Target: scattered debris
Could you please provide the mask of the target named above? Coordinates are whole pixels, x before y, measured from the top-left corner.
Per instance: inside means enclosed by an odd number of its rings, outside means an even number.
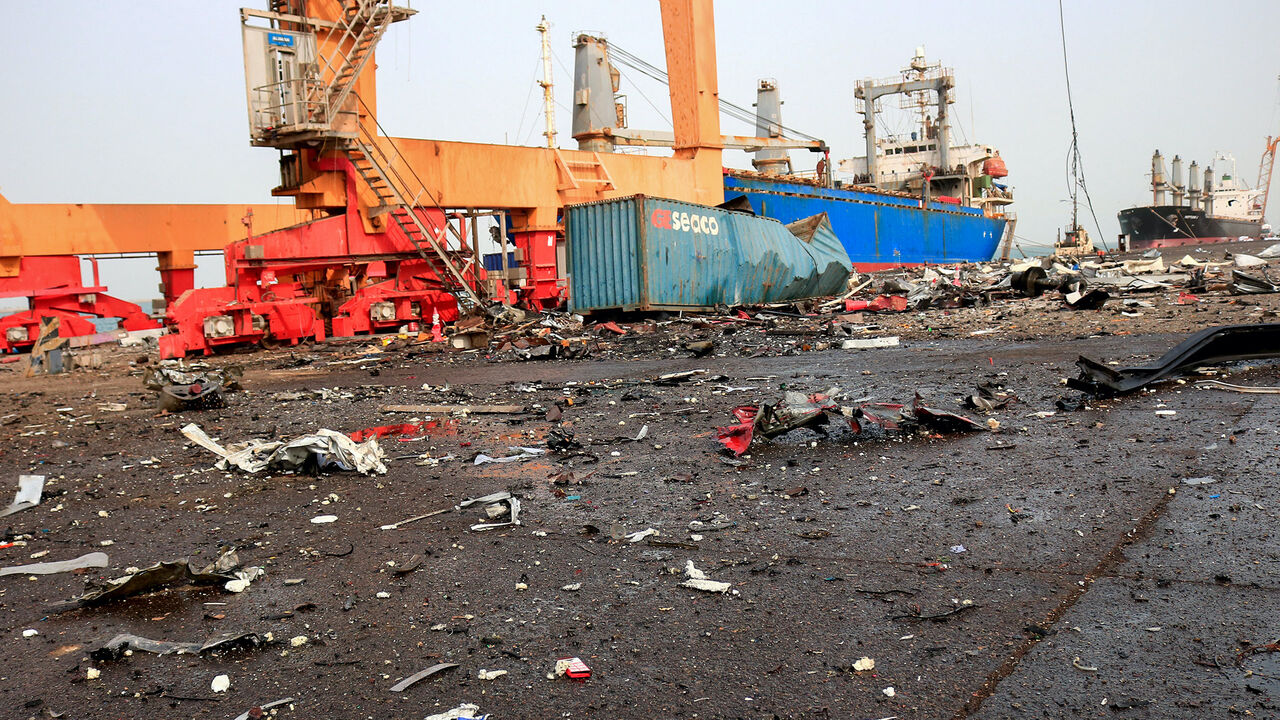
[[[0,576],[13,575],[46,575],[91,568],[98,568],[107,567],[109,563],[108,556],[101,552],[92,552],[71,560],[38,563],[0,568]]]
[[[571,657],[557,660],[552,673],[548,673],[548,679],[554,679],[560,677],[567,677],[571,679],[584,681],[591,677],[591,670],[579,657]]]
[[[1268,294],[1280,292],[1280,283],[1272,280],[1267,272],[1263,271],[1261,275],[1245,273],[1235,269],[1231,274],[1232,279],[1229,290],[1234,294]]]
[[[236,583],[230,587],[240,587],[261,576],[264,571],[259,567],[251,567],[239,570],[241,563],[235,551],[227,551],[212,563],[198,570],[192,564],[192,559],[160,562],[127,575],[101,583],[89,580],[90,589],[73,602],[78,606],[87,606],[124,598],[164,587],[180,585],[200,585],[219,584],[230,590],[227,584]]]
[[[380,526],[380,530],[386,531],[389,530],[395,530],[405,525],[448,512],[455,508],[446,508],[416,516],[391,524]]]
[[[90,651],[90,658],[99,661],[117,660],[126,655],[129,650],[137,650],[161,655],[172,654],[200,654],[225,650],[237,647],[259,647],[268,643],[267,639],[252,632],[243,633],[224,633],[203,642],[180,642],[158,641],[131,634],[119,634],[100,646]]]
[[[899,336],[889,336],[887,337],[865,338],[856,338],[844,340],[841,345],[841,349],[847,350],[854,349],[872,349],[894,347],[899,346]]]
[[[507,448],[518,453],[515,455],[494,458],[484,454],[477,454],[474,460],[473,465],[479,465],[489,463],[502,463],[517,462],[540,456],[547,453],[547,449],[513,446]]]
[[[450,710],[440,713],[427,716],[423,720],[487,720],[488,714],[481,716],[475,714],[479,712],[479,706],[475,704],[464,703]]]
[[[196,424],[188,424],[180,431],[190,440],[221,457],[216,467],[225,470],[235,467],[252,474],[267,469],[279,471],[308,471],[335,470],[356,471],[366,475],[387,473],[383,460],[384,455],[375,438],[371,438],[362,443],[356,443],[346,434],[322,428],[313,434],[300,436],[289,441],[266,441],[256,439],[223,447],[215,442]]]
[[[386,405],[381,410],[385,412],[412,413],[419,413],[437,415],[464,414],[506,414],[523,413],[527,409],[522,405]]]
[[[508,671],[504,670],[495,670],[491,671],[483,669],[478,670],[478,678],[483,681],[491,681],[508,674]]]
[[[1228,383],[1216,380],[1202,380],[1196,382],[1196,387],[1202,387],[1218,389],[1247,394],[1280,394],[1280,387],[1272,386],[1247,386]]]
[[[19,475],[19,488],[12,503],[0,511],[0,517],[4,517],[29,508],[34,507],[40,503],[42,497],[45,480],[45,475]]]
[[[659,535],[659,531],[651,527],[644,530],[632,533],[625,536],[629,543],[637,543],[642,541],[649,537]]]
[[[186,410],[200,410],[224,406],[223,391],[237,389],[244,371],[239,365],[197,372],[184,371],[172,366],[146,367],[143,382],[147,388],[157,392],[159,408],[169,412],[178,412]]]
[[[1079,670],[1089,672],[1097,672],[1098,668],[1095,666],[1088,666],[1083,664],[1079,656],[1075,656],[1072,661],[1072,666]]]
[[[408,688],[412,685],[430,676],[443,671],[460,666],[455,663],[439,663],[416,673],[402,680],[391,688],[391,692],[401,692]]]
[[[470,529],[475,532],[522,524],[519,519],[520,501],[507,491],[502,491],[485,496],[464,500],[454,508],[458,510],[474,505],[480,505],[484,507],[487,516],[491,519],[495,519],[499,517],[508,517],[508,521],[474,524]]]
[[[257,706],[236,717],[234,720],[260,720],[268,715],[267,711],[271,709],[296,702],[295,698],[291,697],[287,697]]]
[[[732,588],[731,583],[710,580],[706,574],[695,567],[692,560],[687,560],[685,568],[686,581],[680,584],[685,587],[706,592],[717,593],[726,593]]]
[[[229,675],[222,674],[215,677],[211,683],[211,690],[216,693],[223,692],[229,689],[230,685]]]
[[[717,440],[737,456],[744,455],[757,433],[766,438],[774,438],[800,428],[819,429],[830,422],[831,417],[843,419],[854,433],[862,433],[865,424],[877,426],[885,430],[913,431],[919,428],[942,434],[988,430],[988,426],[964,416],[939,410],[922,405],[921,398],[917,393],[910,413],[901,404],[873,403],[851,408],[841,408],[831,399],[839,393],[835,387],[825,393],[804,394],[796,391],[786,391],[782,400],[772,405],[734,407],[730,412],[739,423],[731,426],[718,428]]]
[[[1095,395],[1115,395],[1133,392],[1153,382],[1173,376],[1191,368],[1246,359],[1280,357],[1280,324],[1261,324],[1257,325],[1232,325],[1208,328],[1193,335],[1167,352],[1154,365],[1117,368],[1082,356],[1076,361],[1081,372],[1079,377],[1067,380],[1069,387]]]
[[[876,666],[875,660],[865,656],[854,662],[853,669],[858,672],[861,672],[873,670]]]

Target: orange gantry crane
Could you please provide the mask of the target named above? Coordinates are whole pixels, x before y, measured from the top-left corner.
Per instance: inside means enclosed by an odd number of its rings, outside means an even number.
[[[157,252],[169,306],[160,350],[165,357],[211,352],[221,345],[249,342],[270,344],[369,332],[410,322],[446,321],[485,302],[522,302],[538,309],[557,305],[564,297],[560,213],[566,204],[638,194],[716,205],[723,199],[721,151],[712,0],[661,0],[661,10],[674,131],[673,156],[663,157],[391,137],[376,120],[375,46],[390,26],[416,13],[385,0],[271,0],[269,10],[241,9],[251,144],[281,150],[280,182],[271,194],[294,199],[296,212],[273,215],[274,208],[253,208],[254,229],[276,228],[237,240],[244,209],[207,206],[44,206],[0,205],[0,266],[18,277],[38,257],[115,252]],[[476,216],[502,214],[504,255],[508,236],[520,266],[495,276],[483,268],[475,236]],[[192,252],[224,246],[228,285],[220,288],[191,289]]]

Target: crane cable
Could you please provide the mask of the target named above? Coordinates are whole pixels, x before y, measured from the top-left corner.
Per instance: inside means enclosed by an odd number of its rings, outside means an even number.
[[[610,58],[615,58],[621,63],[664,84],[669,85],[669,76],[667,72],[613,43],[608,43]],[[726,115],[752,125],[756,124],[757,120],[755,111],[737,105],[721,98],[719,102],[720,110]],[[820,138],[807,134],[777,123],[772,123],[784,134],[791,137],[816,142],[821,142]]]
[[[1072,138],[1069,151],[1071,159],[1070,163],[1073,180],[1071,195],[1074,207],[1076,203],[1077,190],[1083,191],[1103,249],[1109,252],[1109,248],[1103,235],[1086,185],[1082,167],[1082,161],[1078,143],[1078,136],[1074,111],[1067,58],[1067,50],[1065,34],[1065,26],[1062,0],[1058,0],[1061,38],[1062,42],[1064,66],[1064,72],[1072,131]]]

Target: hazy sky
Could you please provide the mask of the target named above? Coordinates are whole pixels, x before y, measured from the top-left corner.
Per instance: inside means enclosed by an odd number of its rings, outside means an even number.
[[[11,202],[271,202],[268,189],[277,183],[276,152],[248,145],[238,2],[84,2],[7,3],[0,48],[5,67],[0,92],[10,103],[5,116],[6,146],[0,157],[0,190]],[[1056,3],[1039,0],[968,2],[755,2],[722,0],[715,9],[720,96],[749,107],[758,78],[776,77],[784,94],[784,124],[827,140],[836,159],[862,154],[863,140],[852,91],[857,78],[894,76],[922,43],[929,57],[956,69],[956,136],[999,147],[1009,167],[1022,239],[1047,244],[1070,215],[1066,160],[1070,136]],[[1207,162],[1216,150],[1235,153],[1241,176],[1253,184],[1264,139],[1280,131],[1280,48],[1274,42],[1280,2],[1143,2],[1068,0],[1065,25],[1084,168],[1104,239],[1115,242],[1117,209],[1150,200],[1147,175],[1152,150]],[[551,22],[561,147],[575,147],[569,133],[573,34],[594,31],[655,64],[665,65],[657,2],[555,2],[412,3],[421,13],[389,30],[378,55],[380,121],[393,135],[540,145],[539,46],[534,26],[543,12]],[[623,67],[623,91],[628,95],[632,128],[667,129],[670,103],[663,87]],[[103,278],[119,296],[134,298],[155,295],[154,262],[103,261]],[[199,281],[221,284],[220,259],[202,258]],[[726,151],[726,165],[749,167],[746,154]],[[745,135],[751,128],[724,119],[723,132]],[[792,153],[798,167],[810,168],[816,155]]]

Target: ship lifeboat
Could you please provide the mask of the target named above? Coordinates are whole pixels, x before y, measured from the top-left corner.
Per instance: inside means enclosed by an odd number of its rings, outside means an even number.
[[[986,159],[983,164],[983,173],[994,178],[999,178],[1006,177],[1008,173],[1006,165],[1002,158],[999,155]]]

